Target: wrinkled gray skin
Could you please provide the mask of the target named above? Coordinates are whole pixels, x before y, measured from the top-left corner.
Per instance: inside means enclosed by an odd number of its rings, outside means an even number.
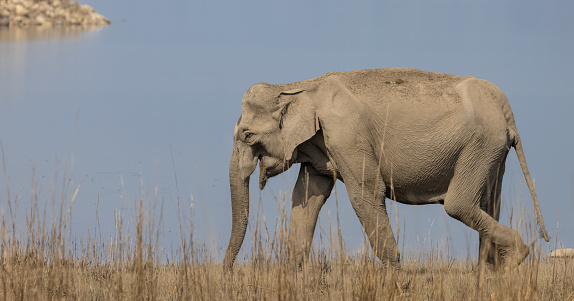
[[[232,202],[232,233],[224,261],[224,270],[230,271],[243,241],[248,221],[249,197],[249,179],[259,159],[260,167],[259,188],[263,189],[268,178],[284,172],[295,163],[301,163],[301,170],[294,188],[289,235],[289,257],[294,264],[301,264],[308,256],[319,212],[328,197],[337,178],[345,183],[351,203],[377,256],[385,265],[398,267],[400,257],[386,209],[385,197],[406,204],[443,204],[447,214],[477,231],[480,237],[479,259],[497,266],[511,267],[520,264],[530,252],[518,232],[499,224],[501,186],[507,153],[514,147],[532,196],[541,236],[548,240],[534,188],[527,167],[512,111],[504,94],[490,82],[472,77],[462,77],[412,69],[392,68],[329,73],[314,79],[282,85],[257,84],[249,88],[242,101],[241,115],[234,130],[234,146],[229,171]]]

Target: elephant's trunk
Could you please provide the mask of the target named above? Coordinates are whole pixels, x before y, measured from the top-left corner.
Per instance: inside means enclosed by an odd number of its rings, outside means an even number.
[[[232,208],[232,231],[228,246],[223,263],[223,266],[225,273],[230,272],[237,255],[242,245],[248,224],[249,210],[249,176],[243,178],[240,171],[239,162],[239,155],[236,147],[234,146],[229,169],[229,174]]]

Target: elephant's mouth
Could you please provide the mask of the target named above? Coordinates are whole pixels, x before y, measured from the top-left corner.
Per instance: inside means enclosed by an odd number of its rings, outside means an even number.
[[[263,156],[260,155],[259,158],[260,175],[259,178],[259,186],[260,190],[263,190],[269,177],[267,174],[267,170],[266,166],[264,162]]]
[[[268,156],[263,156],[259,155],[259,166],[260,170],[259,181],[259,187],[262,191],[266,185],[268,179],[282,172],[284,170],[278,171],[279,164],[276,159]]]
[[[267,181],[269,178],[282,173],[291,167],[294,161],[295,157],[294,155],[291,160],[287,162],[281,159],[278,159],[273,157],[260,155],[259,158],[259,166],[260,170],[259,181],[259,187],[262,191],[266,185]]]

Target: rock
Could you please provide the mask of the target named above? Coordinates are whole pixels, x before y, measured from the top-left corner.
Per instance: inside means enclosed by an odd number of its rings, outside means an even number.
[[[562,249],[558,249],[556,250],[551,252],[548,256],[551,258],[574,258],[574,249],[570,248],[564,248]]]
[[[51,26],[52,24],[58,26],[66,26],[70,25],[75,26],[79,25],[84,26],[102,26],[110,24],[109,20],[94,11],[92,7],[88,5],[80,5],[79,3],[59,0],[44,1],[28,0],[0,0],[0,26],[23,26],[34,25]]]
[[[41,15],[37,15],[39,16],[36,16],[35,20],[38,24],[42,24],[46,22],[46,18]]]
[[[44,9],[51,6],[50,5],[47,1],[42,1],[38,2],[38,4],[39,6],[44,8]]]
[[[62,8],[57,8],[53,11],[55,17],[56,16],[64,16],[66,15],[66,11]]]
[[[28,13],[28,11],[23,5],[19,4],[15,6],[15,14],[21,16],[22,16]]]
[[[82,12],[84,14],[90,14],[94,13],[94,9],[88,5],[81,5],[80,8],[80,12]]]
[[[50,7],[50,8],[44,10],[45,15],[49,18],[54,18],[56,16],[55,11],[54,9]],[[65,15],[65,12],[64,13]]]

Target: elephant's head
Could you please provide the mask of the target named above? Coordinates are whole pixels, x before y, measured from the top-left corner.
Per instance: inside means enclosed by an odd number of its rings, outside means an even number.
[[[300,88],[261,84],[256,84],[247,91],[242,102],[241,115],[235,127],[233,149],[229,170],[232,204],[232,231],[229,244],[224,261],[224,268],[229,271],[243,242],[248,220],[249,198],[249,179],[259,159],[260,167],[259,188],[263,189],[268,178],[284,172],[295,162],[297,155],[297,146],[309,139],[318,131],[319,126],[310,92]]]

